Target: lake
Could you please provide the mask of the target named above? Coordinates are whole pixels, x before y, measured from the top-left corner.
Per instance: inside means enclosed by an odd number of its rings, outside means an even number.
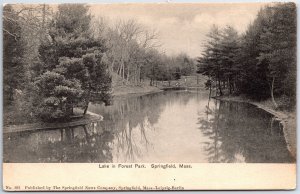
[[[90,162],[101,163],[117,162],[122,163],[132,162],[155,163],[243,163],[290,163],[295,161],[291,156],[287,148],[281,124],[270,114],[249,104],[243,103],[219,101],[214,99],[209,99],[207,92],[173,91],[167,91],[141,96],[119,97],[114,99],[114,104],[106,107],[99,104],[90,104],[89,111],[104,116],[104,121],[90,124],[86,128],[80,127],[76,128],[4,134],[4,147],[3,152],[4,162],[69,162],[86,163]]]

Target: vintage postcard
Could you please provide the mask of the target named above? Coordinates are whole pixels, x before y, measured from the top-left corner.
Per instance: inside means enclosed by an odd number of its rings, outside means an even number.
[[[108,191],[151,190],[278,190],[296,189],[296,91],[297,59],[296,55],[297,23],[296,4],[292,2],[253,3],[164,3],[66,4],[3,4],[3,190],[8,191]]]

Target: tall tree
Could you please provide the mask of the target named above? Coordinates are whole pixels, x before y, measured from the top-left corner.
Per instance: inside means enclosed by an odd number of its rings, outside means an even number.
[[[222,37],[220,45],[221,50],[220,51],[220,62],[222,65],[222,69],[224,72],[224,78],[229,88],[229,92],[230,94],[234,91],[236,82],[237,74],[239,70],[238,63],[237,64],[238,56],[236,55],[238,52],[240,44],[239,43],[239,38],[238,33],[233,27],[229,26],[228,26],[223,29],[221,36],[223,36]]]
[[[24,62],[23,64],[22,59],[24,52],[24,43],[22,40],[21,28],[19,24],[18,17],[17,13],[14,10],[12,6],[8,4],[4,6],[3,13],[4,14],[3,21],[3,80],[4,105],[10,105],[14,99],[14,93],[15,89],[22,90],[24,87],[25,74],[24,72],[25,68],[24,67]]]
[[[286,94],[287,88],[288,87],[284,87],[285,81],[291,77],[287,78],[288,72],[296,70],[296,7],[294,3],[288,3],[284,4],[279,4],[275,6],[267,8],[268,12],[266,12],[265,16],[265,20],[267,21],[263,27],[261,35],[260,34],[261,42],[260,47],[263,49],[259,56],[259,62],[268,62],[268,72],[270,91],[271,97],[275,107],[278,107],[274,97],[274,93],[281,94]],[[296,90],[292,85],[290,91]]]
[[[208,36],[208,41],[203,56],[198,59],[198,72],[208,76],[216,81],[220,96],[222,93],[221,88],[228,87],[230,93],[234,92],[245,94],[250,97],[260,100],[271,98],[275,108],[279,106],[274,97],[284,98],[285,104],[281,103],[282,106],[289,106],[295,104],[296,68],[296,7],[294,3],[280,3],[264,7],[258,13],[257,17],[242,36],[239,36],[233,28],[227,27],[220,31],[214,26]],[[222,82],[223,87],[219,83]]]
[[[97,99],[109,104],[111,79],[108,70],[108,66],[105,60],[105,51],[104,40],[93,37],[90,31],[90,26],[91,17],[88,12],[88,7],[81,4],[63,4],[58,6],[58,11],[52,22],[49,32],[50,39],[42,43],[39,49],[40,56],[43,66],[40,70],[40,75],[35,82],[39,92],[44,98],[40,105],[41,111],[45,114],[44,119],[50,119],[69,118],[73,113],[73,107],[82,107],[86,113],[92,94],[96,95]],[[50,89],[55,92],[42,92],[49,90],[49,86],[54,88]],[[49,111],[44,111],[45,107]]]
[[[203,54],[203,56],[198,59],[198,72],[208,76],[210,78],[208,79],[212,79],[217,82],[217,86],[220,95],[223,95],[222,87],[221,86],[221,82],[223,79],[224,69],[223,71],[221,60],[221,41],[222,39],[221,32],[218,27],[214,25],[211,29],[209,34],[208,35],[207,34],[208,40],[205,46],[206,48]]]

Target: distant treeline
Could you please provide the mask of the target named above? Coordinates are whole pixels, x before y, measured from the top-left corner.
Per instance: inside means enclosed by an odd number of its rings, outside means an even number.
[[[69,119],[74,113],[74,108],[82,109],[85,115],[90,101],[96,100],[110,105],[111,101],[112,74],[122,80],[122,84],[140,85],[143,80],[150,80],[150,86],[157,80],[168,80],[179,79],[181,75],[189,75],[195,71],[195,62],[185,54],[181,54],[171,57],[164,54],[159,48],[158,34],[153,30],[147,29],[134,20],[109,21],[101,17],[96,18],[90,14],[89,7],[83,4],[59,4],[56,9],[46,4],[18,4],[14,5],[6,4],[3,10],[3,88],[5,123],[15,123],[37,119],[50,120]],[[92,97],[97,94],[97,98]]]
[[[218,28],[217,26],[213,26],[209,34],[207,35],[208,39],[203,55],[198,60],[198,72],[203,74],[209,76],[208,87],[215,86],[220,96],[226,92],[233,94],[244,94],[251,98],[258,100],[262,100],[271,98],[275,107],[281,106],[292,107],[296,104],[296,14],[296,5],[293,3],[279,3],[277,4],[272,4],[261,9],[257,15],[256,19],[248,27],[245,33],[241,35],[232,27],[228,26],[222,29]],[[276,99],[280,99],[278,104]]]

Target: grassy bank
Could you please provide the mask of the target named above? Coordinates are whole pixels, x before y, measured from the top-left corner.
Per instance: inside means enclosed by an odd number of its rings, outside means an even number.
[[[285,139],[287,143],[288,148],[292,155],[296,158],[296,151],[297,153],[296,145],[297,147],[296,138],[296,131],[297,133],[296,126],[296,110],[289,111],[285,110],[276,110],[273,105],[271,101],[271,100],[260,101],[260,102],[252,100],[242,96],[223,96],[221,97],[216,97],[216,99],[227,101],[244,102],[246,102],[254,105],[259,108],[264,110],[275,116],[281,123],[283,126],[283,128]]]
[[[200,87],[204,88],[206,82],[208,78],[205,76],[201,75],[181,76],[181,78],[177,80],[163,81],[153,81],[153,86],[150,86],[150,79],[144,80],[140,83],[139,82],[139,86],[132,85],[129,83],[126,84],[122,78],[118,75],[114,73],[112,75],[112,81],[113,95],[117,97],[119,96],[123,96],[133,94],[144,94],[158,92],[162,90],[160,89],[171,87]]]
[[[202,75],[192,75],[190,76],[181,76],[181,78],[177,80],[165,81],[160,81],[154,82],[154,85],[161,88],[168,87],[203,87],[203,89],[208,78]]]
[[[131,84],[130,82],[128,83],[121,78],[120,76],[115,73],[112,73],[112,88],[113,96],[116,97],[123,97],[128,95],[139,94],[144,94],[156,92],[159,92],[160,90],[158,87],[150,86],[150,80],[145,80],[137,85]]]
[[[151,93],[158,92],[162,91],[158,88],[153,86],[144,85],[138,86],[127,85],[123,85],[125,86],[118,86],[113,88],[113,96],[117,96],[116,97],[120,96],[124,96],[134,94],[146,94]]]

